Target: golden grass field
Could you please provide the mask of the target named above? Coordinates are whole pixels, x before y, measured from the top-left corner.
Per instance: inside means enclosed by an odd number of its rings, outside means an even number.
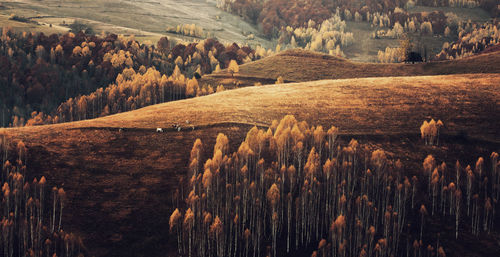
[[[409,174],[419,172],[423,158],[430,152],[439,160],[459,159],[469,163],[481,156],[500,150],[500,74],[464,74],[435,76],[367,78],[331,80],[242,88],[206,96],[156,105],[129,112],[91,120],[36,127],[14,128],[5,130],[14,141],[23,140],[28,148],[28,165],[33,176],[45,175],[50,183],[64,186],[68,194],[69,203],[65,215],[66,229],[81,234],[91,253],[97,256],[170,256],[175,250],[175,240],[168,232],[168,218],[173,209],[171,197],[185,173],[191,147],[196,137],[201,139],[209,156],[217,135],[220,131],[229,137],[232,150],[236,150],[246,133],[254,125],[267,127],[273,119],[279,119],[288,113],[311,124],[340,127],[342,141],[348,141],[352,137],[373,148],[384,148],[391,159],[401,158]],[[500,249],[493,239],[479,239],[466,235],[467,242],[443,238],[443,245],[474,256],[489,256]],[[432,118],[442,119],[445,125],[442,145],[438,147],[425,146],[420,138],[419,127],[423,120]],[[187,128],[179,132],[166,129],[166,133],[155,133],[157,127],[167,128],[176,123],[184,124],[187,119],[195,126],[194,130]],[[437,219],[433,230],[454,230],[440,224]],[[242,73],[249,72],[243,65]],[[119,127],[126,129],[119,133]]]
[[[467,58],[449,61],[431,62],[412,64],[396,63],[398,64],[382,64],[357,62],[334,56],[313,52],[295,49],[281,52],[279,54],[246,64],[240,65],[240,71],[232,77],[226,70],[208,75],[203,77],[202,82],[207,84],[216,85],[221,83],[227,86],[231,86],[235,81],[239,81],[242,86],[251,85],[257,82],[264,84],[274,83],[280,75],[287,82],[300,82],[325,79],[342,79],[353,78],[432,75],[475,73],[500,73],[500,51],[495,51],[477,55]]]
[[[201,40],[198,38],[180,35],[166,32],[167,26],[176,26],[180,24],[195,24],[204,28],[204,32],[213,37],[217,37],[221,42],[228,43],[237,42],[241,44],[263,45],[269,48],[273,47],[272,43],[260,35],[257,28],[242,20],[239,16],[227,13],[216,7],[215,1],[205,0],[189,0],[185,1],[165,0],[103,0],[99,1],[81,0],[45,0],[41,1],[35,0],[7,0],[1,2],[0,15],[8,16],[13,13],[43,23],[58,25],[64,22],[68,24],[77,19],[81,22],[91,25],[96,33],[105,32],[128,35],[134,35],[138,41],[154,44],[162,37],[166,36],[179,42],[189,42]],[[247,34],[255,34],[255,39],[251,40],[247,39]],[[43,31],[48,31],[44,28],[39,28]]]
[[[84,127],[129,128],[137,128],[150,129],[158,127],[166,128],[175,123],[183,123],[187,120],[196,126],[230,123],[265,126],[269,125],[273,119],[279,119],[287,114],[294,114],[297,119],[324,125],[334,124],[350,134],[377,134],[404,133],[410,131],[419,132],[418,127],[424,119],[439,118],[445,122],[447,131],[455,133],[465,130],[472,136],[488,140],[497,141],[500,136],[500,131],[489,122],[500,122],[500,93],[497,88],[500,83],[500,74],[467,74],[457,75],[370,78],[331,80],[241,88],[207,96],[155,105],[133,111],[91,120],[53,125],[53,129],[80,128]],[[20,131],[28,130],[45,131],[46,127],[21,128]]]

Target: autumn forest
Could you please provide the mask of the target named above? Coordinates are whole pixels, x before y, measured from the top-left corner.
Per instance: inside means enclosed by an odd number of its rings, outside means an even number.
[[[109,0],[5,0],[0,5],[0,257],[130,257],[162,256],[203,257],[487,257],[500,256],[500,2],[494,0]]]

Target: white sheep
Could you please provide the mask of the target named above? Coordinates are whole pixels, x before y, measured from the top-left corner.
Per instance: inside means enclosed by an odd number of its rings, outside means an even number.
[[[162,133],[163,131],[163,129],[162,128],[158,128],[157,127],[156,132]]]

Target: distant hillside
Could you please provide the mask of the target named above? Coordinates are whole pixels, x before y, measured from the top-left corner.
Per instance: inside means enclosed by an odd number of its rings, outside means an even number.
[[[69,23],[76,19],[92,26],[96,33],[107,32],[127,35],[134,34],[141,43],[149,41],[154,43],[164,36],[177,41],[192,42],[200,38],[171,33],[167,33],[166,27],[187,24],[194,24],[202,27],[205,35],[218,38],[221,42],[230,43],[235,42],[242,43],[249,42],[253,45],[258,44],[268,46],[270,42],[259,35],[258,31],[253,26],[242,20],[239,16],[230,14],[218,9],[212,1],[188,0],[184,1],[166,0],[148,0],[126,1],[113,0],[99,1],[80,0],[74,1],[46,0],[42,1],[32,0],[20,0],[16,1],[2,1],[4,8],[0,8],[0,14],[9,15],[13,13],[21,16],[28,17],[48,28],[50,23],[55,27]],[[254,34],[254,40],[247,39],[248,34]]]
[[[148,105],[214,92],[215,88],[199,88],[196,81],[187,86],[189,80],[196,74],[210,73],[218,67],[226,68],[232,59],[241,64],[243,60],[250,61],[256,56],[255,51],[248,47],[240,47],[235,44],[226,46],[214,39],[209,39],[188,45],[174,44],[164,36],[156,45],[142,45],[133,37],[118,36],[114,34],[103,36],[88,35],[83,33],[67,33],[63,35],[52,34],[48,36],[42,33],[17,33],[6,27],[0,30],[3,36],[0,40],[0,127],[45,124],[92,118],[138,108]]]
[[[280,75],[286,82],[300,82],[327,79],[339,79],[373,77],[402,76],[436,75],[455,74],[478,73],[500,73],[500,51],[493,51],[484,54],[456,60],[410,64],[381,64],[354,62],[346,59],[329,55],[303,50],[296,49],[285,51],[273,56],[265,58],[261,60],[242,65],[241,64],[239,73],[234,76],[235,79],[241,81],[242,85],[252,85],[257,82],[264,84],[273,83]],[[203,81],[209,84],[230,84],[234,81],[227,71],[208,75],[203,77]]]

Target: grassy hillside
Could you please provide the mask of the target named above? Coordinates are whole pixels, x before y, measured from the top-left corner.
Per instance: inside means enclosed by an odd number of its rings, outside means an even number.
[[[273,119],[279,119],[289,113],[301,120],[327,127],[334,125],[340,128],[342,140],[346,141],[353,137],[365,144],[386,149],[391,159],[402,159],[409,173],[418,172],[424,157],[431,152],[438,160],[461,160],[470,164],[479,156],[486,156],[500,149],[500,115],[499,94],[500,75],[492,74],[417,77],[346,79],[237,89],[208,96],[151,106],[134,111],[91,120],[46,126],[6,129],[7,134],[15,140],[23,140],[28,148],[29,175],[44,174],[51,183],[62,185],[68,193],[67,230],[77,231],[82,235],[89,250],[97,256],[167,256],[175,250],[175,237],[168,234],[168,218],[173,209],[172,197],[178,186],[179,179],[185,175],[191,147],[196,138],[201,138],[208,154],[218,132],[224,133],[229,137],[231,150],[235,150],[252,125],[268,126]],[[460,242],[443,236],[442,244],[447,246],[447,256],[457,256],[462,253],[472,256],[490,256],[500,250],[491,239],[479,239],[465,234]],[[424,146],[419,134],[419,127],[423,120],[431,117],[441,119],[445,125],[442,147]],[[168,129],[165,133],[155,133],[156,127],[169,128],[176,123],[184,124],[187,119],[195,126],[194,130],[187,128],[179,132]],[[434,230],[444,229],[436,222]],[[126,129],[119,133],[120,126]]]
[[[300,82],[324,79],[339,79],[369,77],[406,76],[433,75],[475,73],[500,73],[500,51],[495,51],[467,58],[450,61],[433,62],[413,64],[381,64],[354,62],[346,59],[324,54],[301,50],[288,50],[273,56],[258,61],[245,64],[240,66],[240,71],[235,75],[235,80],[225,71],[208,75],[203,78],[206,83],[211,84],[223,83],[224,84],[231,84],[236,80],[241,82],[244,85],[252,85],[256,82],[260,82],[264,84],[275,82],[277,77],[282,76],[285,81],[290,82]]]
[[[2,4],[6,7],[0,10],[0,14],[10,15],[12,13],[43,23],[58,25],[64,22],[69,25],[75,18],[91,25],[97,33],[104,31],[119,34],[135,34],[138,40],[156,42],[161,37],[167,35],[166,30],[167,26],[176,26],[180,24],[195,24],[204,28],[204,30],[220,40],[229,43],[235,42],[242,43],[247,42],[246,34],[254,33],[255,39],[248,43],[268,45],[269,41],[259,37],[256,28],[243,21],[239,16],[229,14],[217,8],[214,3],[203,0],[175,1],[171,0],[152,0],[129,1],[107,0],[103,1],[75,0],[68,1],[52,0],[37,1],[33,0],[23,0],[21,1],[8,1]],[[191,41],[195,38],[174,34],[168,34],[169,38],[181,41]]]
[[[45,34],[62,33],[66,33],[69,29],[65,27],[57,26],[52,26],[51,28],[49,24],[41,23],[42,22],[36,23],[31,23],[21,22],[9,19],[9,15],[4,14],[0,14],[0,23],[4,27],[9,27],[13,30],[17,32],[21,32],[25,31],[32,32],[41,32]]]
[[[149,0],[127,1],[109,0],[96,2],[87,0],[75,1],[46,0],[42,1],[30,0],[19,1],[4,1],[0,7],[0,19],[3,25],[11,26],[17,31],[25,31],[62,32],[69,28],[63,24],[73,23],[76,19],[91,26],[97,33],[104,32],[128,35],[134,34],[140,42],[156,42],[163,36],[167,35],[170,39],[189,42],[200,38],[173,33],[167,33],[165,28],[185,24],[194,24],[203,28],[205,33],[223,42],[228,43],[236,42],[253,46],[260,45],[266,48],[274,49],[278,42],[277,38],[270,40],[261,34],[269,31],[269,26],[258,26],[252,25],[256,20],[248,19],[247,14],[259,15],[246,6],[241,7],[241,2],[256,2],[254,1],[239,1],[239,7],[233,10],[234,15],[217,8],[215,0],[191,0],[187,1],[159,0]],[[379,50],[384,51],[388,46],[394,47],[399,45],[399,39],[375,39],[370,36],[380,28],[371,26],[372,22],[357,22],[347,19],[347,31],[354,33],[355,42],[351,45],[342,49],[349,59],[365,61],[377,61],[377,54]],[[456,14],[461,21],[471,20],[473,22],[482,23],[490,19],[488,13],[479,8],[431,7],[418,6],[409,10],[410,13],[415,13],[439,11]],[[439,53],[444,42],[449,42],[451,38],[442,36],[441,31],[439,36],[418,36],[421,41],[425,43],[429,51],[435,54]],[[292,15],[293,19],[300,17],[299,21],[285,24],[294,27],[308,21],[310,16],[314,19],[320,16],[328,17],[335,12],[335,7],[330,6],[330,11],[326,11],[323,7],[319,7],[319,14],[312,13]],[[16,14],[40,24],[19,24],[5,19],[11,14]],[[290,11],[299,13],[307,8],[298,7],[288,0],[293,7]],[[369,8],[370,13],[381,12],[379,4]],[[271,23],[278,31],[284,25]],[[394,10],[395,5],[391,4],[390,11]],[[268,15],[274,17],[272,10]],[[290,7],[279,3],[278,6]],[[278,17],[286,16],[281,13]],[[337,3],[343,5],[349,3]],[[309,4],[309,8],[315,8]],[[391,24],[396,22],[392,19]]]

